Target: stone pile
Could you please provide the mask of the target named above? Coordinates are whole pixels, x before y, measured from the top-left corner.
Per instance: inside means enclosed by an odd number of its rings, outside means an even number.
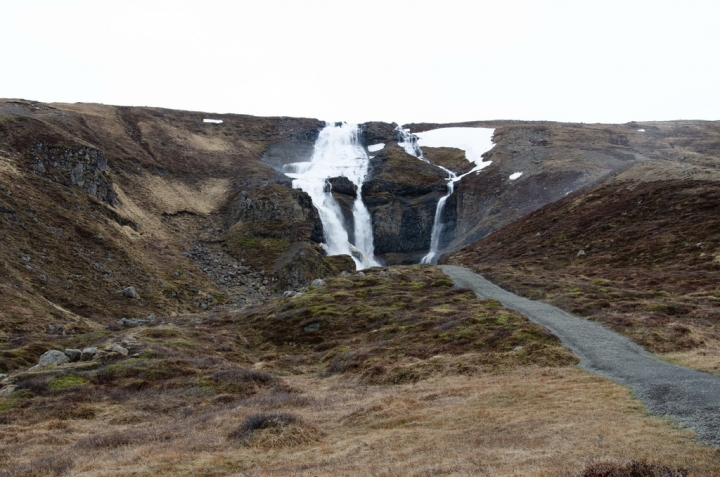
[[[229,302],[235,305],[240,305],[260,303],[267,301],[273,293],[272,286],[275,279],[265,275],[265,271],[258,271],[244,265],[219,247],[204,246],[197,243],[184,254],[196,263],[202,272],[215,282],[222,291],[229,296]],[[195,302],[195,306],[203,310],[217,310],[223,308],[214,303],[213,295],[209,295]]]

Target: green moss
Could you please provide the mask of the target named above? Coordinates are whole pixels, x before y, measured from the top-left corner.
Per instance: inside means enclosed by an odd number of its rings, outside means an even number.
[[[88,384],[89,380],[82,376],[71,374],[55,378],[50,381],[48,387],[51,390],[59,390],[71,387],[84,386]]]

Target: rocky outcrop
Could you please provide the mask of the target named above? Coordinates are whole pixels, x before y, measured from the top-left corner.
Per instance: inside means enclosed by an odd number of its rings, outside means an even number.
[[[278,277],[279,283],[285,288],[297,288],[305,286],[314,279],[328,276],[335,275],[335,271],[329,262],[324,257],[321,250],[317,244],[307,241],[293,243],[287,253],[283,254],[277,262],[272,272],[274,276]]]
[[[110,205],[115,205],[117,196],[113,189],[112,182],[108,169],[108,159],[102,151],[91,147],[70,148],[53,146],[45,143],[38,143],[34,150],[27,152],[32,156],[34,172],[50,177],[57,182],[82,188],[91,195]]]
[[[361,142],[366,146],[381,143],[386,143],[395,142],[398,140],[396,128],[398,124],[372,121],[359,125]]]
[[[269,165],[279,172],[283,172],[283,166],[287,164],[299,162],[306,162],[310,160],[313,154],[314,146],[313,142],[293,141],[286,141],[281,143],[271,144],[261,158],[261,161]]]
[[[395,144],[386,148],[370,161],[371,168],[368,179],[363,186],[363,199],[372,217],[374,237],[375,255],[390,264],[409,263],[417,263],[430,247],[430,240],[437,203],[447,190],[443,171],[406,153]]]
[[[286,184],[273,184],[248,191],[241,191],[234,201],[231,218],[233,223],[242,222],[243,224],[260,223],[264,224],[261,235],[276,238],[286,238],[293,241],[310,239],[317,242],[322,241],[322,224],[309,196],[303,191],[289,188]]]

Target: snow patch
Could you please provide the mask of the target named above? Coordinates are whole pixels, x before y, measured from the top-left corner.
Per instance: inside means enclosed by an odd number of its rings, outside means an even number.
[[[494,147],[492,140],[494,129],[488,128],[456,127],[441,128],[423,132],[414,133],[418,138],[418,145],[421,147],[451,147],[461,149],[465,151],[465,156],[468,161],[477,164],[474,168],[466,174],[453,178],[453,182],[457,182],[463,177],[473,172],[478,172],[492,163],[492,161],[482,161],[482,155]]]
[[[205,118],[207,119],[203,119],[204,124],[205,123],[222,124],[223,122],[223,120],[217,119],[209,119]]]
[[[645,132],[645,129],[639,129],[636,131],[641,132]]]
[[[515,180],[519,178],[523,173],[524,172],[516,172],[512,174],[509,177],[510,180]]]
[[[368,146],[367,148],[369,152],[376,152],[384,148],[385,147],[385,143],[379,143],[377,144]]]

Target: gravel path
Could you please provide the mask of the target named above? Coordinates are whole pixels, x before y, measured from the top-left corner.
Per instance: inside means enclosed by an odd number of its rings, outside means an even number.
[[[661,361],[630,340],[593,322],[572,315],[554,306],[520,297],[501,288],[463,267],[442,265],[443,272],[451,278],[457,287],[472,289],[479,298],[489,298],[501,302],[505,307],[515,310],[551,331],[581,359],[580,366],[594,373],[606,376],[618,383],[629,386],[634,392],[635,396],[643,402],[651,413],[658,415],[666,415],[680,421],[686,426],[696,431],[704,443],[720,447],[720,376],[713,375],[676,366]]]

